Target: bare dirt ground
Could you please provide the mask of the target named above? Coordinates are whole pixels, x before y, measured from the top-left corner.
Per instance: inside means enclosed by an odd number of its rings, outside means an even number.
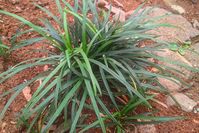
[[[161,116],[185,116],[188,118],[185,120],[160,124],[156,126],[158,133],[199,133],[199,114],[188,113],[181,111],[178,107],[173,107],[166,109],[158,104],[152,103],[154,107],[161,111],[156,115]],[[31,3],[35,2],[49,9],[54,13],[57,14],[56,7],[54,1],[50,0],[0,0],[0,9],[8,11],[16,14],[22,16],[28,20],[37,24],[39,24],[38,18],[44,17],[48,17]],[[22,127],[18,128],[16,125],[16,120],[17,112],[21,110],[21,108],[26,104],[26,100],[22,94],[13,103],[6,114],[6,116],[0,124],[0,133],[21,133],[23,128]],[[3,62],[4,70],[5,70],[17,63],[26,59],[34,57],[42,57],[46,55],[42,53],[30,54],[31,51],[37,48],[46,47],[41,44],[37,44],[35,45],[29,46],[13,53],[8,57],[4,59],[1,58],[0,61]],[[3,41],[9,45],[8,41],[11,37],[14,34],[21,24],[21,23],[9,17],[0,14],[0,34],[3,38],[2,37]],[[4,83],[0,85],[0,94],[9,89],[22,82],[29,79],[40,72],[43,71],[43,67],[38,67],[30,70],[27,70],[22,73],[18,74]],[[186,10],[186,13],[182,15],[185,16],[191,23],[195,19],[199,21],[199,1],[197,4],[193,4],[190,0],[177,0],[177,3]],[[134,10],[137,6],[143,2],[143,0],[117,0],[124,6],[124,10],[127,11]],[[153,5],[161,7],[170,10],[164,3],[162,0],[148,0],[145,5]],[[4,98],[0,99],[0,111],[8,100],[8,96]],[[191,92],[194,96],[192,97],[198,96],[194,94],[198,94],[198,90],[193,90],[197,87],[193,87]],[[163,102],[165,100],[165,96],[159,94],[158,99]],[[21,39],[32,37],[37,35],[30,34],[22,37]],[[195,86],[198,86],[199,86],[198,81],[196,76],[195,80]],[[114,0],[110,0],[115,6]]]

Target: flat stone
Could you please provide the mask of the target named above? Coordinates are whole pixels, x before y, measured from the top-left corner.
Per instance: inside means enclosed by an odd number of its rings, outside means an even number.
[[[173,95],[173,96],[179,104],[182,110],[186,111],[187,112],[191,112],[193,109],[197,104],[196,102],[191,99],[187,96],[181,93],[176,93],[171,95]],[[176,105],[175,101],[170,97],[168,97],[166,101],[167,103],[167,105],[171,106]]]
[[[156,126],[152,124],[150,125],[141,125],[137,127],[138,129],[138,133],[157,133],[157,131],[155,127]]]
[[[172,51],[168,49],[161,49],[163,50],[153,53],[161,57],[162,57],[166,58],[161,62],[159,62],[159,64],[163,64],[163,65],[171,67],[177,70],[178,70],[184,74],[176,73],[175,73],[176,75],[181,77],[185,79],[188,79],[192,77],[192,72],[188,69],[184,67],[178,66],[180,65],[172,64],[172,62],[178,62],[187,66],[192,67],[192,65],[187,59],[182,56],[177,52]],[[167,61],[171,61],[170,63]]]
[[[191,50],[192,48],[195,52],[190,51],[186,51],[186,52],[184,56],[193,66],[193,67],[198,68],[199,68],[199,43],[195,43],[197,44],[191,45]],[[195,53],[196,52],[198,53]]]
[[[159,39],[170,42],[178,42],[179,40],[183,42],[187,40],[189,40],[197,35],[199,35],[199,30],[196,29],[192,27],[192,25],[187,19],[180,15],[173,14],[170,12],[164,9],[160,8],[154,8],[149,14],[150,18],[161,16],[168,14],[172,14],[167,16],[166,16],[158,20],[157,23],[165,23],[170,24],[176,26],[177,26],[177,28],[171,27],[161,27],[155,30],[149,32],[156,35],[161,35],[161,37]]]
[[[168,89],[168,91],[172,92],[176,92],[182,90],[182,85],[179,81],[175,81],[179,83],[175,83],[175,82],[168,79],[162,78],[158,78],[159,81],[161,85]]]

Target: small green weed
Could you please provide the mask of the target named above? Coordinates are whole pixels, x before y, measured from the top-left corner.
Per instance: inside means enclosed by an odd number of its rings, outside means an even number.
[[[177,52],[181,55],[185,55],[187,49],[188,51],[189,47],[190,49],[191,43],[190,41],[185,41],[187,42],[180,42],[180,44],[176,43],[170,43],[169,48],[171,50]]]

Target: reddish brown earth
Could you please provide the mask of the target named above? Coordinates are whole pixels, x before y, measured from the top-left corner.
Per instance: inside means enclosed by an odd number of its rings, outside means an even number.
[[[161,111],[156,115],[161,116],[186,116],[188,119],[179,121],[166,123],[157,125],[158,133],[199,133],[199,114],[189,113],[181,111],[178,107],[173,107],[166,109],[164,107],[154,103],[152,103],[154,107]],[[44,15],[44,13],[34,6],[31,2],[35,2],[49,9],[54,13],[57,14],[55,3],[49,0],[0,0],[0,9],[8,11],[16,14],[22,16],[28,20],[37,24],[39,24],[38,18],[45,17],[49,17]],[[0,133],[22,133],[21,128],[17,128],[16,123],[15,117],[17,116],[17,112],[21,110],[21,108],[25,105],[26,101],[22,93],[13,103],[6,114],[4,120],[0,124]],[[8,57],[4,58],[4,62],[0,57],[0,62],[3,62],[4,70],[5,70],[21,61],[34,57],[42,57],[47,56],[43,53],[38,52],[33,54],[33,50],[38,48],[47,47],[42,44],[34,44],[36,45],[29,46],[19,50],[13,53]],[[43,71],[43,67],[39,67],[30,69],[18,74],[4,83],[0,85],[0,95],[7,90],[12,88],[25,80],[29,79],[40,72]],[[16,31],[19,27],[21,23],[9,17],[0,14],[0,35],[3,36],[3,41],[9,45],[8,41],[11,37]],[[199,4],[192,4],[191,0],[179,0],[177,1],[187,12],[183,15],[190,21],[196,18],[199,22]],[[125,11],[129,11],[135,9],[138,5],[142,3],[143,0],[117,0],[125,7]],[[163,0],[148,0],[146,5],[153,5],[168,9],[162,1]],[[0,99],[1,100],[0,105],[0,111],[6,103],[9,97],[5,97]],[[159,95],[157,98],[164,103],[165,96]],[[35,34],[31,34],[22,37],[23,39],[35,36],[38,36]],[[193,95],[198,93],[194,88],[191,92]],[[198,101],[199,100],[194,98],[198,95],[191,97]],[[195,82],[195,86],[199,86]],[[115,0],[111,0],[112,2]]]
[[[181,6],[186,10],[186,13],[184,15],[190,22],[194,21],[192,20],[195,19],[199,21],[199,0],[197,4],[194,4],[190,1],[192,0],[177,0],[177,3]]]

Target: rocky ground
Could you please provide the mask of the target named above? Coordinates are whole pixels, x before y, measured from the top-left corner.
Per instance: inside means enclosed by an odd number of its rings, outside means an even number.
[[[186,88],[180,84],[176,84],[167,80],[160,79],[161,83],[170,90],[180,105],[180,107],[176,106],[172,99],[170,97],[159,94],[157,97],[159,104],[155,103],[151,104],[159,110],[160,110],[157,116],[184,116],[188,118],[185,120],[179,121],[156,125],[149,125],[137,127],[137,132],[144,133],[199,133],[199,74],[197,73],[193,74],[193,73],[182,68],[178,67],[179,70],[187,73],[184,76],[180,75],[184,79],[190,84],[190,88]],[[146,6],[156,5],[157,6],[150,15],[152,17],[170,13],[175,13],[157,22],[164,22],[173,24],[181,28],[161,28],[157,31],[153,31],[153,33],[163,35],[161,39],[170,41],[178,43],[181,45],[187,41],[191,41],[192,43],[190,47],[191,49],[199,52],[199,8],[199,3],[195,4],[190,0],[147,0]],[[54,2],[47,0],[0,0],[0,9],[6,10],[13,12],[26,18],[27,19],[37,23],[37,18],[42,17],[47,17],[40,11],[31,4],[32,1],[36,2],[41,5],[51,10],[56,14],[55,10],[55,6]],[[16,126],[16,121],[14,117],[17,115],[16,112],[19,111],[26,101],[26,99],[22,94],[18,100],[12,105],[3,122],[0,122],[0,133],[16,133],[20,132]],[[104,4],[107,6],[111,1],[114,7],[112,11],[117,17],[120,12],[120,20],[124,21],[128,16],[139,4],[143,2],[142,0],[133,1],[131,0],[111,0]],[[194,67],[199,68],[199,60],[198,55],[186,50],[184,54],[182,55],[177,51],[174,52],[169,50],[165,50],[164,52],[156,53],[163,57],[168,57],[173,60],[180,61],[185,65]],[[0,33],[3,37],[4,42],[7,42],[20,25],[17,21],[7,17],[0,15]],[[19,53],[13,53],[11,57],[6,62],[4,59],[4,65],[2,59],[0,59],[0,71],[2,71],[22,60],[18,54],[24,51],[31,50],[37,47],[42,47],[38,44],[21,50],[23,51],[18,51]],[[11,80],[7,82],[8,83],[0,86],[5,89],[10,88],[28,78],[42,71],[41,68],[36,68],[31,72],[27,71]],[[1,99],[0,109],[4,106],[8,98],[3,98],[5,99]],[[34,56],[41,57],[45,55],[43,55],[39,54]],[[24,38],[29,37],[35,35],[27,35],[29,36],[24,36]],[[27,55],[26,58],[31,58],[31,56]],[[4,90],[0,89],[0,94],[2,90]]]

